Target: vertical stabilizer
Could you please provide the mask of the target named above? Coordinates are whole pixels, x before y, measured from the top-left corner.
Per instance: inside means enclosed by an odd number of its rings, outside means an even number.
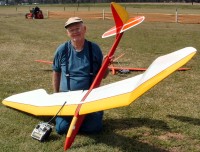
[[[121,6],[113,2],[111,4],[111,8],[112,12],[116,27],[117,32],[115,33],[119,33],[124,24],[128,21],[129,17],[129,16],[126,10]]]

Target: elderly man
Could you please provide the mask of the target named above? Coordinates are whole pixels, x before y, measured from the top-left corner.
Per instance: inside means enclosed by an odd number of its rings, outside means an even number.
[[[70,40],[60,45],[57,49],[55,53],[53,64],[53,84],[54,92],[62,92],[78,90],[88,90],[93,81],[95,76],[98,72],[100,68],[102,63],[103,57],[102,51],[98,45],[85,39],[86,27],[83,23],[82,19],[78,17],[70,17],[65,24],[66,32]],[[97,112],[86,115],[85,119],[80,129],[80,131],[87,133],[95,133],[101,131],[102,127],[103,111]],[[56,119],[56,130],[58,134],[63,134],[67,132],[72,119],[72,117],[68,116],[62,117],[58,116]],[[66,99],[67,101],[67,96]]]

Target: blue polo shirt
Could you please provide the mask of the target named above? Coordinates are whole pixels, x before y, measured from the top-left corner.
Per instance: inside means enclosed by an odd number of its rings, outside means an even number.
[[[57,49],[54,56],[53,66],[52,67],[54,71],[59,72],[61,73],[60,90],[62,92],[77,90],[85,90],[89,89],[91,81],[90,80],[90,60],[89,49],[89,45],[87,40],[85,40],[84,47],[82,51],[78,52],[75,50],[71,43],[71,41],[68,41],[60,45]],[[103,57],[102,51],[98,45],[92,42],[91,41],[92,47],[93,72],[94,77],[98,72],[100,68],[102,63]],[[67,60],[68,62],[69,78],[67,78],[66,74],[66,70]],[[70,84],[70,90],[68,87]]]

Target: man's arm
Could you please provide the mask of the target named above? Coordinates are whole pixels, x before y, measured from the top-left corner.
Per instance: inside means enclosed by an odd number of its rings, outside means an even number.
[[[59,72],[53,71],[53,81],[52,79],[53,83],[53,86],[54,92],[59,92],[60,85],[61,73]]]

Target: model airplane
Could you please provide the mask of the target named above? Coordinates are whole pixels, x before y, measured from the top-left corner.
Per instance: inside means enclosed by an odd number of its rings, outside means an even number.
[[[86,114],[98,111],[106,110],[120,107],[129,105],[146,92],[151,88],[185,64],[195,55],[196,49],[192,47],[187,47],[171,53],[160,57],[155,60],[143,74],[140,74],[131,78],[110,84],[104,86],[98,87],[100,84],[105,71],[107,68],[119,42],[123,34],[123,32],[139,24],[144,20],[144,16],[129,19],[128,14],[124,8],[119,5],[115,3],[111,3],[111,7],[116,26],[108,31],[109,32],[104,33],[102,37],[108,37],[116,34],[116,38],[112,47],[103,63],[102,67],[96,77],[89,90],[83,90],[67,92],[63,92],[51,94],[47,94],[46,90],[40,89],[13,95],[3,100],[2,103],[7,106],[32,114],[38,116],[54,116],[60,108],[62,106],[63,106],[58,115],[63,116],[70,115],[74,116],[68,132],[66,138],[64,146],[64,150],[67,150],[71,146],[82,123]],[[66,101],[67,102],[64,106],[63,105]]]

